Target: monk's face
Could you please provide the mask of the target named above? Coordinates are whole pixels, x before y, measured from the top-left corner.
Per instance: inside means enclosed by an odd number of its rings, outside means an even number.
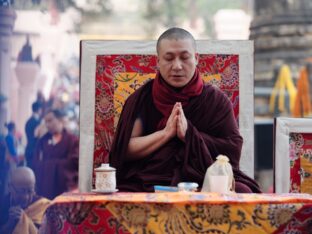
[[[32,202],[33,198],[35,194],[35,180],[29,177],[25,176],[26,177],[20,176],[16,176],[10,185],[10,191],[12,202],[13,203],[10,205],[19,206],[24,209],[28,207]]]
[[[63,128],[63,121],[60,119],[56,118],[53,112],[48,112],[44,118],[46,127],[47,127],[48,131],[52,134],[61,133]]]
[[[198,57],[191,39],[164,39],[160,41],[158,52],[158,64],[160,73],[166,82],[173,87],[180,88],[186,85],[192,78],[194,74],[196,67]]]

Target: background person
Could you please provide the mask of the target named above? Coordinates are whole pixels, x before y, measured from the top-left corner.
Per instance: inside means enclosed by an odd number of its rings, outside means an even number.
[[[42,108],[40,103],[35,101],[32,105],[32,115],[27,121],[25,126],[25,130],[27,141],[26,149],[25,150],[25,154],[27,165],[28,167],[32,168],[33,155],[34,151],[38,138],[39,137],[35,135],[36,128],[40,125],[41,121]]]
[[[78,176],[78,157],[79,143],[77,137],[67,131],[64,125],[64,120],[65,114],[61,111],[57,109],[52,109],[47,111],[44,120],[48,132],[40,138],[35,148],[33,166],[37,181],[37,193],[42,196],[52,199],[64,192],[72,190],[77,186]]]
[[[18,145],[18,140],[16,136],[16,127],[14,122],[10,122],[5,125],[5,126],[7,129],[7,134],[5,138],[6,146],[7,161],[8,160],[10,161],[10,165],[13,169],[19,162],[19,156],[17,151]]]

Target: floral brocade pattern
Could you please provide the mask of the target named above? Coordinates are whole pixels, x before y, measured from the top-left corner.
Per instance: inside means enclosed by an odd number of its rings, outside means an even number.
[[[124,103],[128,96],[150,79],[154,79],[157,69],[157,59],[155,55],[98,55],[96,59],[95,105],[94,154],[94,168],[98,167],[101,163],[108,163],[108,157],[115,129]],[[200,55],[198,67],[204,81],[218,87],[225,92],[232,102],[235,116],[238,122],[239,104],[239,55],[206,55]]]
[[[306,133],[289,133],[289,142],[290,142],[289,146],[290,174],[290,192],[298,193],[299,192],[312,194],[312,134]]]
[[[111,214],[106,208],[106,204],[85,203],[79,202],[81,203],[76,203],[64,204],[50,208],[46,213],[46,217],[47,221],[45,221],[42,227],[45,231],[42,232],[46,234],[67,233],[75,234],[84,233],[107,233],[130,234]]]
[[[97,173],[96,171],[96,177],[95,188],[98,190],[107,190],[114,191],[116,188],[116,179],[115,171],[113,172],[102,172],[98,171]]]
[[[117,193],[112,195],[66,194],[57,198],[52,206],[47,209],[46,216],[45,233],[134,233],[138,234],[149,233],[213,233],[226,234],[235,233],[246,234],[255,233],[259,234],[270,233],[306,233],[312,221],[312,196],[305,194],[286,194],[282,195],[266,194],[245,194],[219,195],[215,193],[190,193],[186,194],[178,193]]]

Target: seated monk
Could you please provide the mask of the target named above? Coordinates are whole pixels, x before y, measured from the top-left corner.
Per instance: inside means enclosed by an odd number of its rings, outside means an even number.
[[[150,192],[154,191],[154,185],[176,186],[180,182],[195,182],[202,186],[206,170],[216,159],[219,154],[227,155],[233,168],[235,183],[235,191],[247,193],[261,192],[256,182],[239,170],[239,162],[243,140],[240,134],[233,112],[232,104],[226,95],[216,87],[204,83],[200,76],[197,68],[198,56],[196,52],[196,42],[190,33],[180,28],[171,28],[164,32],[157,41],[158,71],[155,79],[148,82],[129,96],[124,106],[120,117],[110,155],[110,162],[117,170],[117,186],[120,191],[141,191]]]
[[[27,234],[38,233],[38,228],[40,227],[43,217],[45,211],[50,204],[49,200],[42,197],[37,196],[35,192],[35,177],[33,172],[30,168],[26,167],[19,167],[12,171],[11,179],[9,182],[9,194],[1,203],[0,226],[0,233],[20,233]]]

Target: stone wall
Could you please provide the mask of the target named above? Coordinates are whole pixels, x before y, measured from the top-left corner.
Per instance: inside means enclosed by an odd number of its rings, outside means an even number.
[[[289,65],[291,69],[294,82],[297,80],[300,68],[306,63],[306,59],[312,57],[312,0],[255,0],[254,7],[254,18],[250,26],[250,39],[254,40],[255,46],[255,116],[271,116],[268,110],[268,101],[276,78],[277,70],[281,64],[285,63]]]

